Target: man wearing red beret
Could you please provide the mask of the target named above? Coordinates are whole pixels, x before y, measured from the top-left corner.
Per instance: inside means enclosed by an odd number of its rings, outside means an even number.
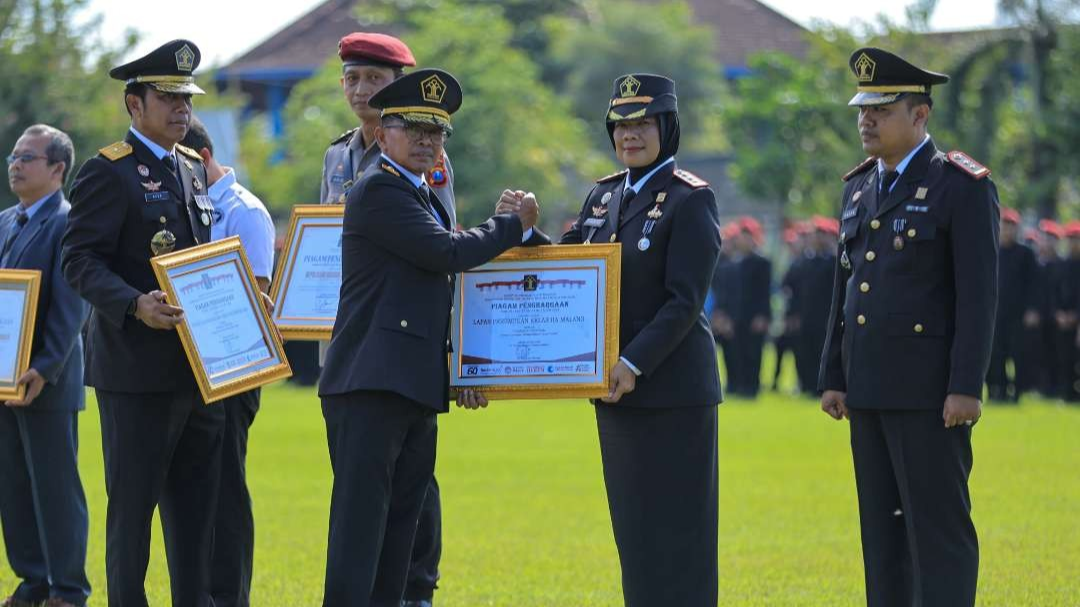
[[[324,204],[343,204],[362,173],[379,159],[381,152],[374,135],[375,128],[381,124],[381,111],[368,106],[368,101],[373,95],[403,75],[404,68],[416,66],[416,60],[406,44],[393,36],[378,33],[354,32],[339,40],[338,53],[343,65],[341,84],[347,102],[360,122],[360,126],[347,131],[332,141],[324,156],[320,201]],[[441,555],[441,504],[438,484],[432,476],[416,533],[403,607],[430,607],[439,576],[438,567]],[[453,186],[453,172],[445,152],[442,157],[426,175],[425,180],[443,206],[452,227],[457,223]]]
[[[746,398],[756,398],[760,388],[760,377],[762,352],[771,317],[770,295],[771,291],[771,262],[757,251],[764,242],[764,231],[760,223],[752,217],[742,217],[738,223],[739,229],[734,239],[736,288],[732,312],[734,328],[735,368],[729,369],[728,378],[729,393]]]
[[[989,368],[987,374],[988,397],[991,401],[1016,403],[1024,391],[1034,383],[1030,357],[1024,355],[1025,331],[1039,327],[1039,316],[1036,280],[1038,265],[1034,251],[1019,241],[1021,218],[1019,212],[1011,208],[1003,207],[1001,211],[998,259],[998,305]],[[1015,372],[1012,378],[1008,377],[1006,364],[1009,359],[1013,360]]]

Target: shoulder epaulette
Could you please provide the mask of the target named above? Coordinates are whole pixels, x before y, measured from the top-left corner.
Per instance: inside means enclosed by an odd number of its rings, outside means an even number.
[[[201,156],[194,150],[188,147],[179,144],[175,144],[175,149],[185,155],[195,160],[202,162]]]
[[[674,176],[693,188],[700,188],[708,186],[708,183],[691,172],[681,169],[674,170]]]
[[[861,163],[846,174],[842,176],[842,181],[846,182],[857,175],[863,172],[878,161],[876,157],[870,156]]]
[[[954,150],[946,153],[946,158],[949,162],[949,164],[959,169],[973,178],[977,180],[982,179],[990,175],[991,171],[986,167],[973,159],[962,151]]]
[[[625,169],[624,170],[611,174],[596,180],[597,183],[602,183],[615,180],[615,179],[624,178],[628,171],[629,170]]]
[[[381,165],[381,169],[397,177],[401,177],[401,173],[391,165],[389,163],[383,162]]]
[[[109,160],[114,162],[133,153],[133,149],[131,145],[123,141],[119,141],[99,149],[100,153]]]
[[[333,140],[331,141],[331,145],[343,142],[352,137],[353,135],[360,127],[356,127],[343,133]]]

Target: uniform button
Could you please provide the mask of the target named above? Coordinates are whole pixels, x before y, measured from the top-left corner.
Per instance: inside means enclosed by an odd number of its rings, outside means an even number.
[[[867,318],[863,315],[859,314],[861,315],[858,315],[856,320],[859,325],[865,325],[867,321]]]
[[[870,222],[870,227],[875,230],[879,229],[881,224],[880,220],[875,219]]]
[[[403,329],[404,328],[408,327],[408,321],[406,320],[402,320],[400,321],[400,325]]]
[[[917,333],[921,333],[925,330],[922,324],[915,324],[914,327],[914,331]]]
[[[907,231],[907,234],[908,238],[915,238],[917,234],[917,233],[916,229],[912,228]]]
[[[859,287],[861,292],[864,293],[868,293],[870,290],[870,286],[868,282],[862,282]]]
[[[876,258],[876,253],[873,251],[868,251],[865,255],[865,259],[869,262],[873,262]]]

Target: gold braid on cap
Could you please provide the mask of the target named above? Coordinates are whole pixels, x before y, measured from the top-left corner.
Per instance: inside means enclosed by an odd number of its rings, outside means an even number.
[[[638,96],[636,97],[620,98],[612,100],[611,107],[613,107],[630,103],[650,103],[653,101],[653,97],[647,96]]]
[[[158,75],[145,75],[139,76],[126,80],[125,84],[144,83],[174,83],[189,84],[194,83],[194,76]]]
[[[438,108],[423,106],[403,106],[401,107],[390,107],[382,109],[382,116],[393,114],[411,114],[415,113],[422,114],[428,114],[440,117],[450,123],[450,114],[447,112]]]
[[[857,86],[857,92],[874,93],[882,93],[886,94],[893,93],[930,93],[930,86],[926,85],[882,85],[878,86]]]

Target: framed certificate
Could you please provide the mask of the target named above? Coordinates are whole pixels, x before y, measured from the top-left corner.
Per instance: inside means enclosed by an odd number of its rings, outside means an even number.
[[[452,389],[476,388],[489,399],[521,398],[536,399],[606,396],[610,390],[608,372],[618,357],[621,266],[621,244],[547,246],[515,248],[488,263],[457,276],[452,323],[451,385]]]
[[[25,385],[18,385],[18,380],[29,368],[41,278],[41,272],[37,270],[26,270],[4,269],[0,271],[0,402],[11,400],[20,400],[24,397]]]
[[[337,311],[342,277],[341,241],[344,211],[344,204],[328,205],[297,205],[293,207],[289,228],[278,269],[272,283],[271,297],[275,303],[274,320],[285,340],[330,340]]]
[[[205,402],[209,403],[290,376],[291,370],[280,339],[261,301],[254,277],[239,238],[234,237],[151,258],[156,277],[169,302],[184,310],[184,320],[176,327]]]

